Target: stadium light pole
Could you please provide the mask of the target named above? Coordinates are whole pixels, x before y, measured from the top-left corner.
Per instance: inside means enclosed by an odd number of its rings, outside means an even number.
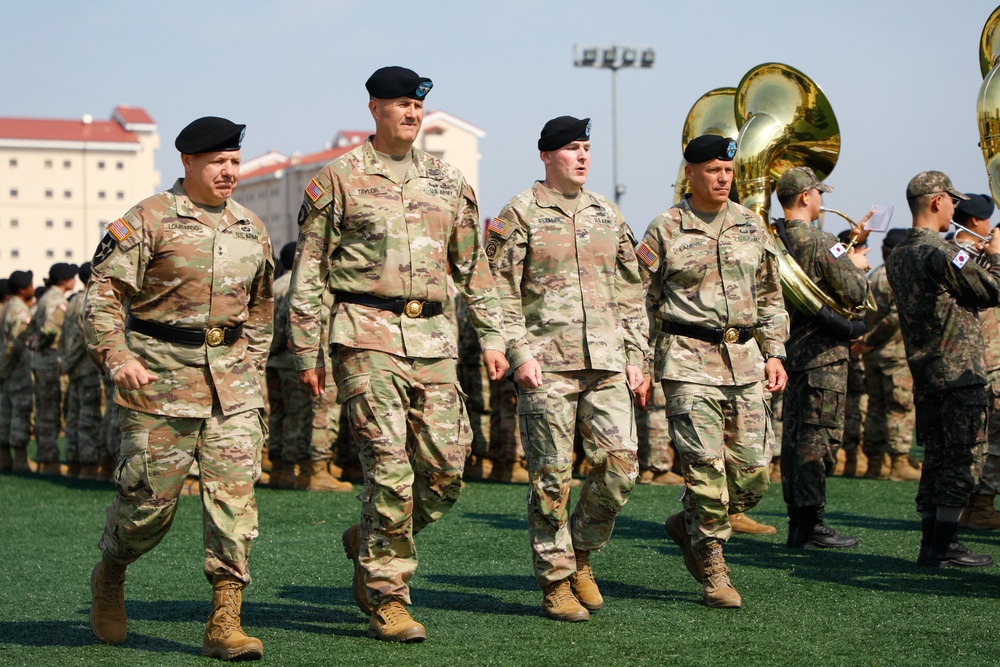
[[[614,200],[617,205],[626,189],[619,181],[617,102],[617,73],[620,68],[638,68],[647,69],[653,67],[655,60],[655,50],[650,46],[641,47],[635,46],[618,46],[613,44],[609,47],[600,47],[589,45],[574,45],[574,66],[579,67],[610,69],[612,76],[612,137]]]

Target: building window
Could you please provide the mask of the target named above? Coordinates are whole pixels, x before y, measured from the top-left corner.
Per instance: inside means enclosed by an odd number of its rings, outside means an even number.
[[[71,161],[69,160],[64,160],[63,163],[63,167],[68,169],[69,168],[71,167]]]
[[[50,189],[46,189],[45,192],[45,198],[50,199],[53,195],[53,191]]]
[[[11,188],[9,192],[11,198],[17,198],[18,196],[18,190],[15,188]]]
[[[65,190],[64,193],[64,198],[66,199],[70,199],[72,196],[72,194],[70,190]]]
[[[19,256],[19,250],[15,248],[11,250],[11,257],[14,258],[18,258]]]
[[[123,170],[124,168],[124,163],[120,161],[118,162],[116,162],[116,169],[119,170]]]
[[[18,165],[18,160],[15,158],[10,158],[9,162],[9,166],[13,168],[17,167]]]
[[[104,191],[99,191],[98,194],[98,198],[102,200],[106,198],[106,192]]]
[[[103,161],[98,161],[97,166],[98,169],[101,170],[105,169],[105,162]]]
[[[49,219],[45,221],[45,224],[46,228],[54,228],[54,221],[50,219]]]
[[[70,259],[73,257],[73,250],[69,249],[65,251],[65,258]]]
[[[72,220],[68,219],[64,221],[64,227],[68,229],[73,227],[71,226],[73,226]]]
[[[117,199],[122,200],[125,198],[125,193],[122,191],[118,191],[116,194]]]
[[[50,249],[48,250],[46,250],[46,257],[49,258],[53,258],[55,255],[54,251]]]
[[[45,159],[44,164],[45,168],[52,168],[54,162],[50,159]]]
[[[100,220],[98,224],[99,224],[100,234],[102,237],[106,233],[109,222],[104,220]]]
[[[10,227],[13,228],[18,228],[19,226],[19,220],[17,219],[11,219],[10,222]]]

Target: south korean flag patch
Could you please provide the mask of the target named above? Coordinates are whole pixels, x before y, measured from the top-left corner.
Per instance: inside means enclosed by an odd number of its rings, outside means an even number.
[[[959,250],[952,260],[951,262],[956,268],[960,270],[966,265],[970,258],[970,256],[968,252],[964,250]]]
[[[844,245],[838,242],[830,248],[830,253],[834,258],[838,258],[845,254],[847,250]]]

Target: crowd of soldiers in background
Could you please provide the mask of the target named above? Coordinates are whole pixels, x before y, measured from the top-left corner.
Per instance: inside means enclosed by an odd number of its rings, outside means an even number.
[[[0,467],[0,472],[58,475],[86,480],[111,480],[116,463],[119,435],[113,385],[87,358],[82,332],[83,291],[74,291],[78,279],[86,285],[91,265],[53,264],[43,287],[31,287],[31,273],[18,271],[0,282]],[[869,316],[867,337],[852,346],[844,438],[833,475],[874,480],[915,481],[920,479],[920,464],[911,454],[914,424],[913,386],[883,265],[868,277],[878,309]],[[288,343],[288,273],[280,273],[275,282],[275,332],[267,369],[269,435],[262,483],[273,488],[318,491],[350,491],[362,478],[356,447],[343,420],[331,380],[325,395],[314,398],[299,379]],[[457,299],[449,311],[457,330],[460,349],[458,371],[474,436],[464,478],[526,484],[529,478],[517,420],[517,395],[512,381],[490,381],[463,300]],[[636,411],[641,484],[683,485],[676,453],[670,441],[662,391],[656,391],[649,411]],[[987,491],[974,496],[962,519],[964,528],[1000,529],[1000,518]],[[781,394],[771,397],[775,437],[771,481],[780,482]],[[289,242],[280,252],[280,267],[291,267],[296,244]],[[883,258],[903,236],[890,231],[883,246]],[[27,445],[33,433],[39,446],[35,462],[27,458]],[[580,451],[573,473],[581,477],[587,473],[585,459]],[[56,438],[61,431],[66,435],[61,458]],[[18,293],[24,309],[8,306]],[[197,492],[195,480],[184,491]]]

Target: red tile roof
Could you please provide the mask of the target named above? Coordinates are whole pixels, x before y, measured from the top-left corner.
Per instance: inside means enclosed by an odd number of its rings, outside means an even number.
[[[293,166],[306,165],[317,165],[317,169],[334,159],[356,148],[356,146],[336,147],[318,152],[294,157],[277,163],[268,165],[252,171],[239,174],[242,180],[264,176]]]
[[[143,108],[131,107],[122,105],[115,108],[115,113],[127,124],[155,124],[155,122],[147,112]]]
[[[0,118],[0,139],[11,139],[33,141],[111,142],[118,143],[139,143],[135,134],[124,129],[117,121],[94,121],[86,124],[81,120],[36,119],[28,118]]]

